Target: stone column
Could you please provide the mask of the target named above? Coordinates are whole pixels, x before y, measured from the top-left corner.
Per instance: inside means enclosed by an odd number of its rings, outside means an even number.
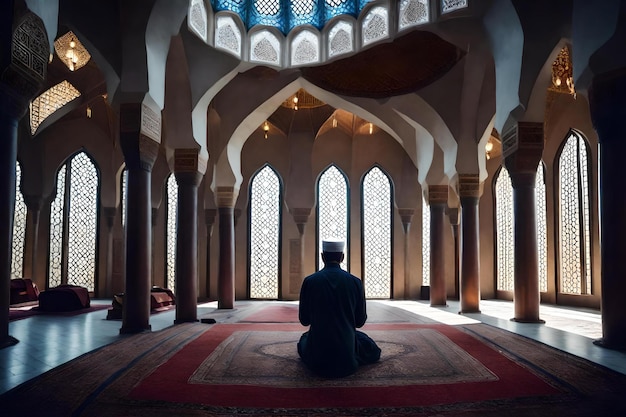
[[[151,172],[159,151],[160,128],[160,115],[155,114],[147,106],[137,103],[127,103],[120,106],[120,141],[128,172],[127,177],[126,232],[125,234],[126,264],[126,275],[122,326],[119,333],[136,333],[152,329],[149,324],[150,308],[150,294],[152,278]],[[145,125],[151,127],[150,131],[144,132]]]
[[[479,198],[482,193],[482,185],[477,174],[459,174],[459,194],[461,205],[460,250],[460,313],[475,313],[480,312],[479,306],[480,294],[480,262],[479,225],[478,206]]]
[[[217,209],[205,209],[205,221],[207,234],[206,253],[206,297],[210,299],[210,287],[211,265],[211,239],[213,232],[216,217],[217,213]]]
[[[298,288],[299,289],[304,278],[304,231],[311,212],[311,208],[293,208],[290,211],[296,224],[299,234],[298,239],[290,239],[290,259],[289,270],[290,278],[289,282],[290,286],[290,290]]]
[[[513,321],[534,323],[543,322],[539,317],[540,293],[539,289],[536,202],[535,184],[537,168],[542,156],[544,145],[543,123],[525,122],[518,122],[516,127],[503,135],[503,152],[504,162],[511,178],[513,191],[514,225],[514,316]]]
[[[192,322],[197,321],[198,277],[198,187],[206,170],[206,162],[199,158],[199,149],[176,149],[174,156],[174,171],[178,186],[177,233],[176,268],[176,314],[175,323]]]
[[[599,170],[600,184],[599,195],[601,242],[601,272],[602,338],[593,343],[612,349],[626,349],[626,310],[624,302],[626,295],[626,263],[623,258],[626,253],[626,241],[624,237],[626,229],[626,196],[623,177],[626,152],[626,73],[623,69],[604,75],[595,77],[589,93],[591,114],[594,126],[598,134],[600,145],[600,159]]]
[[[33,13],[27,12],[20,16],[21,11],[16,9],[11,2],[5,2],[0,7],[0,13],[3,29],[0,34],[0,46],[3,50],[3,58],[0,62],[0,194],[2,198],[0,205],[0,348],[17,344],[17,340],[9,335],[9,314],[13,229],[15,199],[18,123],[28,109],[28,103],[40,89],[46,77],[49,52],[47,33],[41,19]]]
[[[41,209],[43,205],[43,199],[39,196],[23,195],[24,201],[27,207],[27,224],[25,240],[24,263],[24,267],[23,276],[32,279],[41,289],[45,288],[45,278],[40,282],[39,280],[37,264],[38,254],[39,226]]]
[[[455,208],[448,207],[447,212],[452,230],[453,237],[454,243],[454,284],[455,288],[454,293],[458,298],[459,296],[460,265],[460,256],[459,237],[460,215],[460,211],[458,207],[453,207]]]
[[[413,215],[415,210],[411,208],[399,208],[398,211],[402,222],[404,233],[404,283],[405,287],[404,294],[404,298],[408,300],[412,299],[411,295],[410,286],[411,282],[410,277],[410,259],[411,255],[410,250],[410,237],[409,233]]]
[[[431,185],[428,189],[428,196],[430,215],[430,306],[447,306],[447,297],[445,269],[444,227],[445,223],[445,211],[448,199],[448,185]]]
[[[218,309],[233,309],[235,297],[235,245],[234,222],[234,214],[235,192],[233,187],[217,187],[216,194],[218,204],[219,222],[219,255],[218,278]]]

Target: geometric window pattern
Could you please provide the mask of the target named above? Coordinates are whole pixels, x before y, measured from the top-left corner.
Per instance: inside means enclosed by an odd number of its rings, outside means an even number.
[[[352,52],[354,48],[353,43],[353,23],[340,20],[329,30],[328,41],[328,56],[331,57],[347,53]]]
[[[39,126],[46,118],[69,102],[80,96],[80,92],[71,84],[66,80],[65,80],[44,92],[36,98],[30,103],[30,116],[31,134],[34,134]]]
[[[99,174],[94,164],[84,151],[76,155],[63,166],[59,172],[57,179],[57,195],[52,205],[51,216],[49,283],[50,288],[61,284],[77,285],[85,287],[91,292],[95,291],[96,261],[96,251],[97,243]]]
[[[189,26],[199,35],[201,39],[206,39],[207,33],[207,12],[203,0],[192,0],[191,3],[189,15]]]
[[[218,16],[216,21],[215,38],[215,46],[228,51],[239,57],[241,56],[242,35],[232,16]]]
[[[430,208],[428,204],[424,198],[422,198],[422,286],[429,286],[430,284],[430,212]]]
[[[365,294],[367,298],[390,298],[391,290],[391,260],[392,256],[391,244],[392,206],[391,185],[388,177],[379,167],[374,167],[364,177],[362,186],[363,194],[362,200],[363,208],[363,234],[364,282]]]
[[[291,65],[299,65],[315,63],[320,60],[319,38],[312,32],[307,30],[303,30],[293,39],[291,47]]]
[[[285,34],[289,33],[294,27],[305,25],[311,25],[320,30],[329,20],[336,16],[345,14],[357,17],[363,7],[372,0],[293,0],[289,1],[277,0],[210,0],[215,11],[227,10],[239,14],[247,29],[251,28],[256,25],[263,25],[275,27]]]
[[[465,8],[468,6],[468,0],[441,0],[441,5],[442,13],[447,13],[458,9]]]
[[[502,166],[495,183],[496,216],[496,256],[497,264],[496,273],[497,291],[514,291],[514,254],[515,250],[514,237],[514,223],[513,190],[510,177],[506,168]],[[543,170],[543,164],[539,164],[536,175],[535,192],[538,260],[538,276],[540,292],[547,292],[547,233],[546,210],[546,194]]]
[[[540,292],[548,292],[547,247],[547,218],[546,195],[546,190],[544,174],[544,167],[543,163],[539,163],[536,176],[535,193],[537,224],[538,265],[539,271],[538,275],[539,281],[539,288]]]
[[[384,7],[375,7],[369,11],[369,12],[362,22],[362,29],[363,45],[366,45],[381,39],[388,37],[389,33],[388,16],[388,10]]]
[[[167,181],[167,201],[166,246],[166,284],[168,289],[175,291],[176,273],[176,257],[177,235],[177,215],[178,193],[178,185],[174,174],[170,174]]]
[[[341,239],[345,242],[344,253],[349,253],[348,242],[348,189],[347,182],[343,174],[333,165],[329,166],[320,177],[318,183],[318,200],[317,204],[318,208],[318,246],[321,252],[322,244],[323,240],[331,238]],[[347,260],[345,255],[341,265],[342,269],[347,270]],[[318,270],[323,268],[324,264],[320,255],[318,259]]]
[[[123,169],[122,179],[122,183],[121,190],[122,188],[121,205],[121,210],[122,226],[125,227],[126,213],[127,189],[128,173],[127,169]]]
[[[514,222],[513,191],[511,179],[507,170],[503,165],[496,179],[495,186],[496,224],[496,258],[497,262],[496,274],[497,290],[502,291],[514,291]]]
[[[26,224],[27,208],[20,189],[21,179],[21,167],[18,161],[16,164],[16,189],[15,194],[14,217],[13,228],[12,251],[11,274],[11,278],[21,278],[23,275],[23,261]]]
[[[250,37],[250,61],[267,63],[269,64],[280,65],[281,47],[279,39],[272,33],[268,30],[262,30],[252,34]]]
[[[400,6],[400,11],[399,26],[400,30],[428,22],[429,20],[429,0],[402,0]]]
[[[591,260],[590,205],[588,153],[585,141],[582,137],[571,131],[558,159],[558,177],[559,225],[558,234],[559,238],[560,292],[570,294],[591,294]]]
[[[250,265],[250,297],[257,299],[277,299],[279,283],[279,256],[281,201],[281,188],[279,178],[272,168],[267,165],[253,177],[250,189],[250,255],[249,259]]]

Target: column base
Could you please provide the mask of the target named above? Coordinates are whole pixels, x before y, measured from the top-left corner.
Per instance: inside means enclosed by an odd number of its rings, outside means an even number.
[[[480,314],[481,312],[481,310],[477,309],[474,309],[470,310],[462,310],[457,313],[460,314],[474,314],[476,313]]]
[[[545,324],[545,320],[539,319],[530,319],[516,318],[512,318],[509,320],[513,322],[524,323],[528,323]]]
[[[615,343],[607,342],[605,338],[601,338],[593,341],[593,344],[600,347],[608,349],[622,351],[626,351],[626,342],[619,343]]]
[[[446,303],[432,303],[431,302],[430,307],[448,307],[450,306]]]
[[[199,322],[199,320],[197,319],[176,319],[175,321],[174,319],[174,324],[191,323]]]
[[[0,341],[0,349],[1,349],[15,345],[20,342],[19,341],[19,340],[9,335],[6,338]]]
[[[151,331],[151,327],[149,324],[147,328],[141,327],[124,327],[120,328],[119,334],[136,334],[145,332],[149,332]]]

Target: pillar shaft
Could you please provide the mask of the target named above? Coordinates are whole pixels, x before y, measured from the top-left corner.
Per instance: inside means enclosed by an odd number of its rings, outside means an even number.
[[[410,229],[412,218],[415,210],[411,208],[399,208],[398,211],[401,218],[404,232],[404,284],[405,288],[404,293],[404,298],[408,300],[412,299],[411,288],[411,264],[410,260],[411,256],[410,247]]]
[[[626,118],[626,73],[622,71],[595,78],[589,95],[591,112],[594,126],[598,133],[600,144],[600,184],[599,201],[601,225],[601,282],[602,326],[603,338],[596,343],[609,348],[626,349],[626,310],[623,305],[626,294],[626,264],[623,259],[626,252],[626,242],[623,237],[626,226],[626,194],[623,187],[623,166],[626,153],[626,127],[623,122]]]
[[[176,323],[197,321],[198,279],[198,187],[203,176],[198,170],[198,149],[175,149],[175,174],[178,186],[177,237],[176,264]]]
[[[478,203],[481,192],[481,185],[479,181],[478,175],[459,175],[459,189],[461,208],[460,243],[460,313],[471,313],[480,312],[479,306],[480,296],[480,257]]]
[[[9,336],[9,315],[11,270],[15,193],[17,145],[17,132],[18,120],[16,116],[4,111],[0,111],[0,195],[4,196],[0,204],[0,348],[17,343],[17,340]],[[0,110],[3,110],[6,105],[5,98],[0,95]]]
[[[218,308],[223,309],[230,309],[234,308],[235,293],[234,289],[235,285],[235,252],[234,229],[234,209],[231,207],[218,207],[219,219],[219,256],[218,279]]]
[[[428,189],[428,197],[430,213],[430,306],[447,306],[447,296],[445,266],[445,243],[444,238],[445,216],[445,211],[448,199],[448,185],[431,185]]]
[[[519,122],[516,127],[504,135],[504,161],[512,181],[513,193],[514,229],[514,321],[525,322],[543,322],[539,317],[540,296],[539,283],[536,200],[535,185],[537,168],[542,156],[544,146],[543,123]]]
[[[121,333],[136,333],[152,329],[149,323],[150,311],[150,292],[152,284],[152,236],[151,171],[158,154],[159,144],[154,138],[160,135],[160,120],[140,103],[131,103],[120,106],[120,141],[127,169],[127,194],[125,248],[126,252],[125,287]],[[153,131],[143,131],[148,125]]]

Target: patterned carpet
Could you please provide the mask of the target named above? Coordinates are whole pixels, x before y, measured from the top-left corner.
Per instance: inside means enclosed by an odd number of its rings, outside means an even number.
[[[355,375],[344,379],[326,380],[311,375],[298,360],[294,344],[304,328],[296,323],[246,321],[212,324],[195,323],[180,324],[163,330],[130,336],[59,367],[0,396],[2,416],[155,416],[228,416],[233,415],[328,416],[424,416],[428,415],[449,416],[605,416],[626,414],[626,376],[564,353],[523,337],[483,324],[452,326],[418,323],[371,323],[363,329],[380,343],[383,353],[380,363],[361,368]]]

